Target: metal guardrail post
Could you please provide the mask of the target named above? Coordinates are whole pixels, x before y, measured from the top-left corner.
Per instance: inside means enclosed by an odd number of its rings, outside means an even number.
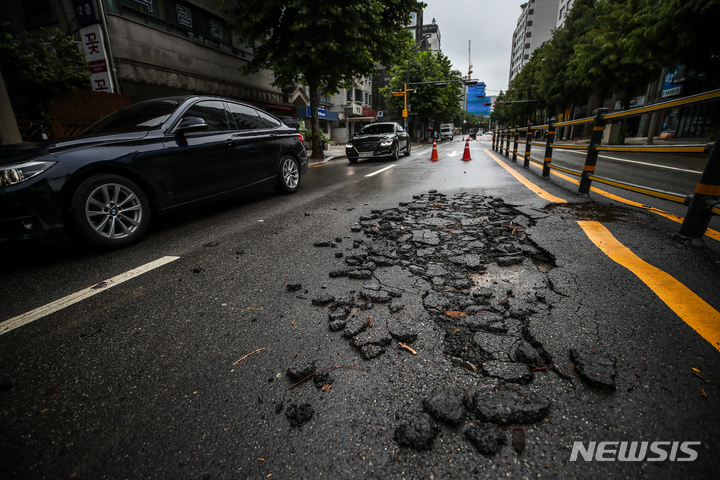
[[[701,244],[711,218],[713,206],[718,206],[720,194],[720,148],[718,144],[720,137],[720,132],[710,153],[707,163],[695,192],[690,201],[688,210],[684,219],[679,234],[674,237],[688,243]]]
[[[601,144],[607,120],[602,117],[610,111],[605,108],[599,108],[594,121],[593,131],[587,152],[586,159],[581,178],[578,193],[580,195],[588,195],[592,183],[589,177],[594,174],[598,156],[597,146]]]
[[[542,177],[544,179],[549,179],[550,173],[550,165],[552,161],[552,155],[553,149],[551,145],[554,143],[555,131],[554,123],[556,119],[552,119],[549,121],[548,128],[546,146],[543,166]]]
[[[520,131],[519,130],[519,125],[516,125],[514,135],[514,140],[513,151],[512,160],[513,162],[517,162],[517,158],[518,146]]]
[[[493,134],[492,143],[492,150],[498,151],[496,146],[497,144],[498,133],[497,128],[496,128]]]
[[[508,127],[506,135],[505,155],[506,158],[509,158],[510,146],[510,141],[511,131]]]
[[[524,165],[523,163],[524,168],[529,168],[530,162],[531,147],[532,133],[530,127],[530,122],[527,127],[526,141],[524,157]]]

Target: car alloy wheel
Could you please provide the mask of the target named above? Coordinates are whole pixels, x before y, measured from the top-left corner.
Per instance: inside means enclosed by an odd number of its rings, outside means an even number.
[[[300,179],[300,171],[298,163],[296,159],[290,155],[286,155],[281,159],[280,168],[278,172],[278,183],[275,188],[276,191],[282,194],[288,194],[293,193],[298,190]]]
[[[94,176],[82,183],[73,196],[71,207],[76,226],[85,239],[98,246],[105,248],[121,248],[133,244],[143,236],[149,225],[150,213],[149,203],[141,188],[127,178],[117,175],[109,174]]]
[[[399,145],[400,144],[397,143],[393,144],[392,157],[393,160],[396,161],[399,159]]]

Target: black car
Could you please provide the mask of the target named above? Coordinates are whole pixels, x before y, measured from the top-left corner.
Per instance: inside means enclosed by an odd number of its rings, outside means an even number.
[[[20,144],[0,147],[0,241],[32,239],[55,239],[69,232],[103,248],[121,248],[136,242],[147,230],[151,216],[193,203],[216,200],[252,186],[273,186],[281,194],[294,193],[309,165],[301,134],[271,115],[250,105],[226,98],[203,96],[182,96],[141,102],[113,113],[72,138]]]
[[[359,158],[385,157],[389,157],[397,160],[401,151],[408,157],[411,152],[411,143],[410,138],[406,131],[399,124],[392,122],[386,122],[384,123],[375,123],[367,125],[354,135],[350,141],[346,146],[346,155],[350,163],[356,163]]]

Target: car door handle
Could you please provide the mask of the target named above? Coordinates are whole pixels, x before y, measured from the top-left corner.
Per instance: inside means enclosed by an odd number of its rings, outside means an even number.
[[[226,145],[232,147],[239,145],[240,141],[237,139],[228,139],[224,142],[225,144]]]

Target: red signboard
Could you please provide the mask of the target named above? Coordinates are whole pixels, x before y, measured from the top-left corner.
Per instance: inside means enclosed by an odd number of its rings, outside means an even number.
[[[377,112],[371,108],[363,107],[362,110],[362,116],[365,117],[375,117],[375,116]]]

